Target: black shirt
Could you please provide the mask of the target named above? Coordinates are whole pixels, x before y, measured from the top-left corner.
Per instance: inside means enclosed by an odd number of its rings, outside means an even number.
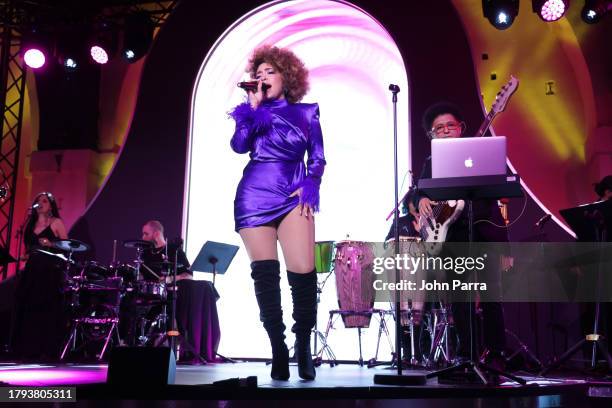
[[[191,266],[183,250],[173,243],[169,243],[163,247],[150,249],[143,252],[143,263],[161,277],[164,269],[160,264],[167,258],[173,265],[178,254],[178,264],[177,275],[184,273],[192,274],[190,268]],[[141,267],[141,274],[145,280],[158,280],[145,267]],[[172,267],[171,267],[168,272],[172,271]]]

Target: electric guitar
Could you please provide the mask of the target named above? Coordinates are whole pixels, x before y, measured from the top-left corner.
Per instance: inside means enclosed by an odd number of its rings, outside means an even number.
[[[437,205],[432,205],[432,216],[428,217],[421,215],[419,216],[418,225],[420,235],[425,244],[426,251],[430,255],[438,255],[442,249],[441,243],[445,242],[448,232],[449,227],[459,218],[465,206],[464,200],[449,200],[447,201],[437,201]],[[496,99],[474,137],[483,137],[490,126],[494,118],[501,112],[505,110],[508,101],[518,87],[519,82],[517,78],[511,76],[511,78],[501,89],[497,94]]]

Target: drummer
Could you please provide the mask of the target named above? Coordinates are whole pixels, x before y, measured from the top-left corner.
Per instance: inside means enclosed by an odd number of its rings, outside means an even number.
[[[142,230],[142,240],[147,241],[152,243],[152,247],[144,251],[143,256],[143,266],[140,271],[145,280],[163,280],[163,276],[168,274],[171,270],[172,266],[163,265],[163,261],[169,261],[173,266],[176,256],[178,255],[177,281],[185,279],[192,279],[192,273],[190,269],[190,264],[181,246],[182,242],[167,242],[164,236],[164,228],[160,221],[154,220],[150,220],[143,225]]]

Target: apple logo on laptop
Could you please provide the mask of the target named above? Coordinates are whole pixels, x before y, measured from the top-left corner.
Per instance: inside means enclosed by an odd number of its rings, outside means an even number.
[[[473,161],[471,157],[467,157],[469,158],[465,160],[464,164],[466,168],[472,168],[473,166]]]

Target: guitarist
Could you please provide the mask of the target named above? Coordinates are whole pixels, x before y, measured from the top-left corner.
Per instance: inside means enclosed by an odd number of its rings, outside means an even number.
[[[422,122],[426,135],[431,139],[464,137],[466,126],[463,115],[456,105],[444,101],[433,105],[428,108],[423,117]],[[506,367],[503,353],[505,346],[505,330],[502,305],[498,302],[487,302],[481,304],[483,315],[483,325],[484,343],[487,362],[497,368],[502,370]],[[473,204],[474,222],[473,237],[475,242],[508,242],[507,229],[497,227],[488,222],[476,222],[480,220],[487,220],[498,225],[505,225],[496,200],[475,200]],[[470,307],[469,303],[455,301],[452,305],[455,326],[459,337],[459,348],[456,355],[460,359],[470,359],[469,313]],[[469,241],[468,230],[468,215],[466,209],[449,228],[446,242],[465,242]],[[420,214],[430,217],[432,213],[432,206],[437,205],[418,189],[415,198],[415,202]],[[431,156],[425,162],[419,178],[431,178]],[[499,272],[503,269],[508,269],[505,264],[509,264],[511,258],[503,256],[499,270],[492,275],[499,278],[497,286],[501,279]],[[445,257],[444,251],[439,256]]]

